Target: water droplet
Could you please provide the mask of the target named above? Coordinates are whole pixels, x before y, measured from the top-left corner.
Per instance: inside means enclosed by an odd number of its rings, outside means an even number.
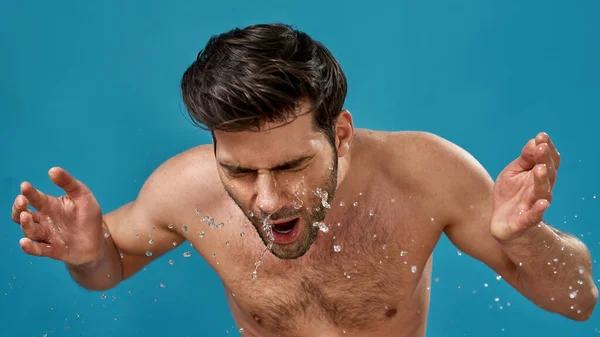
[[[354,202],[353,205],[354,206],[356,207],[358,204],[358,202]]]
[[[462,253],[459,251],[457,251],[457,255],[460,256],[462,256]]]
[[[340,203],[340,207],[343,207],[345,204],[342,200]]]
[[[297,197],[294,199],[293,204],[294,209],[298,210],[302,208],[303,206],[303,201]]]
[[[151,255],[152,257],[152,252],[151,251],[147,251],[146,254],[146,256],[150,257]]]
[[[323,207],[329,209],[330,207],[330,206],[327,199],[328,197],[328,192],[324,191],[320,188],[317,188],[314,193],[317,196],[321,198],[321,203]]]
[[[597,199],[597,196],[595,195],[594,194],[593,199]]]
[[[149,239],[149,244],[153,244],[154,242],[154,241],[152,238],[150,241]]]
[[[401,257],[407,256],[408,252],[406,251],[401,251],[400,254]]]
[[[391,203],[395,203],[395,199],[393,197],[391,200]]]
[[[329,170],[332,171],[334,170],[334,167],[333,166],[329,166]]]
[[[103,294],[99,297],[103,300],[106,299],[107,296],[104,294]]]
[[[172,244],[173,246],[177,246],[177,242],[174,241]]]
[[[574,291],[569,293],[569,297],[572,299],[576,298],[577,296],[578,291],[576,290]]]
[[[523,266],[523,263],[521,262],[519,262],[519,266]]]
[[[173,224],[169,224],[168,227],[169,229],[173,229],[174,228]]]
[[[487,289],[488,285],[487,283],[486,283],[484,283],[484,287],[486,287]]]
[[[183,225],[182,228],[184,232],[187,232],[188,228],[187,229],[187,225]]]
[[[226,243],[226,246],[230,246],[230,242],[228,240]]]
[[[584,272],[584,268],[581,266],[579,266],[578,270],[579,274],[583,274]]]
[[[501,274],[500,276],[499,274],[497,277],[496,275],[496,280],[501,280],[502,278]]]
[[[174,265],[175,261],[171,259],[171,260],[168,261],[169,265]]]
[[[161,283],[160,284],[160,288],[165,288],[166,287],[165,284]]]
[[[432,217],[431,220],[433,222],[436,220]]]
[[[191,257],[191,253],[192,252],[188,251],[183,253],[183,257],[187,257],[185,258]]]
[[[412,273],[416,273],[417,271],[417,267],[413,265],[412,267],[411,265],[411,271]]]
[[[251,210],[248,214],[249,217],[252,218],[254,217],[254,214]]]
[[[327,233],[329,230],[329,228],[325,223],[321,222],[314,222],[313,225],[313,227],[318,227],[321,232]]]
[[[121,259],[125,258],[124,257],[124,254],[122,253],[119,254]]]
[[[104,234],[104,237],[107,238],[111,235],[110,234],[107,230]]]
[[[203,231],[199,234],[200,238],[204,238],[205,236],[205,232]]]
[[[385,249],[387,248],[387,244],[383,244],[382,249],[386,250]]]
[[[341,246],[339,245],[334,245],[333,248],[334,248],[334,252],[336,252],[336,253],[341,251]]]
[[[241,333],[245,332],[244,331],[244,328],[240,328],[239,331]]]
[[[499,302],[500,299],[497,297],[493,300],[496,302]]]
[[[374,214],[374,210],[370,210],[369,213],[370,216],[373,216]]]

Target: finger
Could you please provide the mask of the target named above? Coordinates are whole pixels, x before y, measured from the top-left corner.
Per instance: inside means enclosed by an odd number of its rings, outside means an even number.
[[[547,172],[550,182],[551,187],[553,187],[555,182],[556,174],[556,169],[555,164],[551,156],[551,151],[547,143],[544,143],[537,145],[537,164],[545,164],[547,167]]]
[[[530,200],[531,204],[535,203],[537,200],[544,199],[550,202],[552,199],[552,190],[550,181],[548,175],[548,168],[545,164],[537,165],[534,171],[534,189],[532,197],[531,195],[532,200]]]
[[[24,182],[20,185],[22,194],[28,199],[30,205],[38,210],[42,210],[49,200],[48,196],[34,187],[30,182]]]
[[[26,197],[22,195],[18,195],[15,199],[14,204],[13,202],[11,217],[14,222],[18,224],[20,223],[20,213],[26,211],[31,213],[33,212],[27,209],[28,205],[28,201]]]
[[[28,238],[22,238],[19,242],[22,250],[27,254],[35,256],[41,256],[50,257],[53,255],[53,251],[52,246],[46,243],[35,242]]]
[[[536,201],[532,207],[527,211],[521,214],[521,228],[525,228],[533,226],[541,223],[543,219],[544,213],[549,206],[549,200],[541,199]]]
[[[548,145],[550,152],[551,157],[554,163],[555,169],[557,171],[560,165],[561,158],[560,154],[553,143],[550,137],[547,133],[543,132],[540,132],[536,137],[536,144],[538,145],[544,143]]]
[[[26,212],[22,212],[20,216],[20,222],[22,230],[26,237],[32,240],[39,241],[47,241],[48,237],[48,233],[47,228],[40,224],[34,221],[32,214]]]
[[[59,167],[53,167],[48,173],[52,181],[58,186],[65,191],[68,196],[75,198],[79,197],[83,195],[88,192],[87,187],[82,183],[75,179],[73,176],[63,169]]]
[[[520,157],[517,159],[517,163],[524,171],[528,171],[532,169],[536,164],[536,146],[535,139],[530,139],[526,144],[522,150]]]

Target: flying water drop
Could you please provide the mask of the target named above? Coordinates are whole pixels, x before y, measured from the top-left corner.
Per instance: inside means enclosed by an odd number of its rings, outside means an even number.
[[[313,227],[318,227],[321,232],[327,233],[329,230],[329,228],[325,223],[321,222],[314,222],[313,225]]]

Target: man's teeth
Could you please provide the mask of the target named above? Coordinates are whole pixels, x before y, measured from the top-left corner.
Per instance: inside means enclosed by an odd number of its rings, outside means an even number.
[[[273,230],[281,234],[287,234],[291,232],[292,230],[293,229],[283,230],[279,230],[275,228],[273,228]]]

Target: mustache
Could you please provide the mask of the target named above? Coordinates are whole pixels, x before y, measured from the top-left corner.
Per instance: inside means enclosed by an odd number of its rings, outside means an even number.
[[[270,222],[273,221],[278,221],[284,219],[296,218],[301,216],[301,215],[297,210],[293,209],[285,209],[271,214],[262,214],[259,216],[255,215],[254,219],[255,221],[260,223],[264,223],[267,218]]]

